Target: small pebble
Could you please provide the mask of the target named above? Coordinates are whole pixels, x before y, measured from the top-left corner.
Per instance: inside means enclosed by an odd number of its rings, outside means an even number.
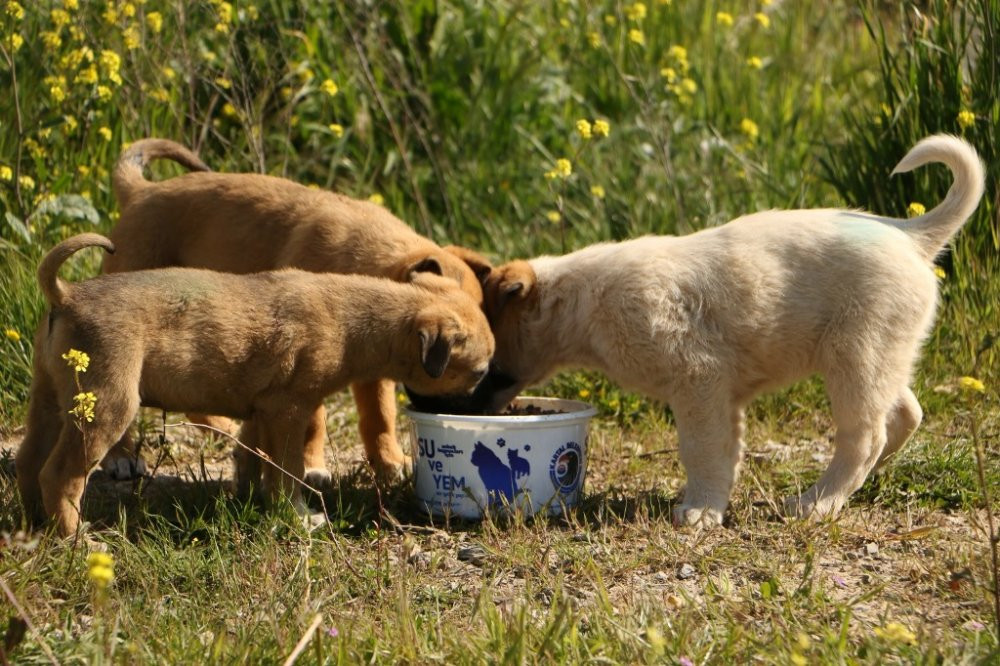
[[[696,574],[696,571],[694,567],[688,563],[686,563],[681,566],[677,572],[677,577],[682,580],[693,578]]]

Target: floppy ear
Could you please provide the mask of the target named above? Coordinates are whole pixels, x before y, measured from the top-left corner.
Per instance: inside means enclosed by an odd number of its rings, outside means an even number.
[[[420,329],[418,333],[421,349],[421,363],[428,375],[433,378],[438,378],[442,376],[449,362],[451,353],[451,345],[446,336],[441,333],[439,328],[434,330],[425,327]]]
[[[412,279],[414,274],[423,272],[432,273],[440,276],[443,275],[442,267],[437,259],[431,256],[427,256],[418,260],[406,269],[405,274],[408,279]]]
[[[485,285],[488,278],[493,268],[488,259],[482,255],[472,250],[460,246],[450,245],[442,249],[452,254],[467,264],[472,270],[481,284]]]
[[[492,271],[487,280],[485,290],[485,309],[490,320],[494,320],[512,299],[525,299],[533,292],[536,285],[536,276],[528,261],[514,261],[496,268]]]

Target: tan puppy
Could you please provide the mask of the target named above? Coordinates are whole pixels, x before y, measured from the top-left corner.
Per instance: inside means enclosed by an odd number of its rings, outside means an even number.
[[[682,502],[674,511],[679,523],[721,523],[743,453],[744,407],[754,396],[817,373],[824,376],[836,427],[834,459],[819,481],[801,496],[790,498],[785,507],[792,515],[834,515],[875,466],[900,449],[922,420],[922,410],[908,385],[922,343],[933,321],[938,292],[931,262],[974,211],[983,193],[983,168],[973,148],[957,137],[935,136],[923,140],[904,157],[893,173],[906,172],[930,162],[943,162],[956,178],[944,201],[926,214],[906,221],[837,209],[762,212],[684,237],[646,237],[621,243],[596,245],[565,256],[512,262],[493,271],[486,288],[487,308],[498,344],[493,370],[482,386],[494,395],[476,397],[496,409],[528,385],[537,384],[562,367],[598,368],[618,383],[670,404],[677,423],[681,459],[689,478]]]
[[[237,273],[247,273],[290,267],[311,271],[372,275],[405,282],[421,272],[435,273],[453,279],[477,302],[483,302],[480,280],[489,270],[489,261],[474,252],[458,247],[442,248],[418,234],[382,206],[325,191],[311,189],[285,179],[255,174],[215,174],[196,156],[178,143],[159,139],[137,141],[122,154],[112,180],[122,217],[110,236],[118,251],[105,260],[104,269],[107,273],[173,266],[185,266]],[[395,436],[395,387],[393,383],[376,378],[351,385],[359,413],[359,426],[367,457],[379,475],[394,478],[407,462]],[[313,417],[306,442],[307,478],[318,486],[330,477],[324,465],[325,413],[320,405]],[[142,172],[149,160],[168,158],[196,172],[157,182],[146,181]],[[227,423],[194,417],[227,430]],[[114,456],[109,456],[109,466],[116,466]]]
[[[434,394],[469,393],[485,374],[495,344],[480,306],[451,280],[432,275],[415,277],[411,285],[382,279],[287,270],[242,276],[195,269],[175,268],[103,276],[69,286],[57,278],[58,267],[75,251],[95,244],[113,252],[113,243],[98,234],[83,234],[58,244],[42,261],[37,274],[50,309],[35,335],[34,368],[26,436],[16,457],[17,479],[28,516],[54,518],[62,535],[72,534],[78,526],[80,502],[88,473],[127,429],[141,403],[169,410],[203,412],[253,420],[256,444],[298,479],[304,475],[303,441],[311,419],[324,397],[352,382],[373,382],[386,377]],[[70,412],[79,389],[63,355],[73,348],[90,355],[89,367],[79,377],[83,389],[97,396],[92,422],[78,422]],[[269,497],[284,493],[304,512],[298,484],[267,466],[262,486]]]

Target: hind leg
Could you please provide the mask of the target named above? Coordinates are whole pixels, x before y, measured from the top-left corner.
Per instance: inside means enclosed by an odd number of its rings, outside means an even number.
[[[900,394],[888,415],[886,427],[887,441],[882,453],[876,464],[875,468],[876,472],[903,447],[921,423],[923,415],[922,409],[911,389],[906,386]]]
[[[301,483],[305,470],[305,463],[303,442],[310,423],[310,414],[294,409],[259,411],[255,417],[259,438],[263,443],[262,448],[270,455],[274,464],[263,463],[262,490],[269,501],[273,503],[286,496],[290,501],[298,514],[307,515],[308,511],[301,493]]]
[[[237,497],[244,501],[250,499],[255,489],[259,489],[261,482],[262,462],[260,457],[255,451],[259,450],[270,457],[271,454],[263,448],[264,444],[258,434],[257,417],[252,417],[243,421],[242,427],[238,435],[238,439],[244,446],[237,445],[233,453],[234,459],[234,478]]]
[[[324,407],[320,407],[312,413],[306,433],[306,439],[304,447],[305,465],[305,474],[304,479],[306,483],[319,490],[330,486],[332,478],[325,461],[326,427],[326,413]]]
[[[41,470],[59,439],[63,424],[61,410],[49,378],[44,371],[36,367],[31,392],[25,438],[18,449],[15,460],[16,477],[26,517],[30,523],[39,524],[45,520],[45,510],[39,478]]]
[[[87,477],[92,469],[99,464],[114,442],[118,440],[138,411],[139,401],[138,395],[127,397],[120,395],[116,396],[108,389],[94,389],[98,396],[94,421],[78,425],[69,414],[64,415],[62,430],[57,443],[43,467],[39,476],[44,506],[47,514],[52,517],[60,533],[64,536],[69,536],[76,532],[79,525],[82,499]]]
[[[788,498],[785,503],[786,514],[801,517],[820,517],[836,515],[851,494],[861,486],[882,455],[887,443],[887,420],[905,379],[886,376],[876,361],[855,372],[839,371],[827,377],[827,384],[836,430],[834,438],[834,455],[827,469],[815,485],[799,496]]]
[[[674,523],[682,525],[702,525],[707,527],[721,525],[742,457],[743,446],[744,412],[721,391],[703,400],[672,404],[678,430],[680,457],[688,478],[682,503],[674,509]]]

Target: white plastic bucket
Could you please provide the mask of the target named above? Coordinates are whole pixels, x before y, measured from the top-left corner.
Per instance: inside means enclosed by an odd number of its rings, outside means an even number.
[[[554,515],[577,503],[582,493],[586,473],[588,424],[596,409],[583,402],[550,398],[522,397],[514,401],[515,407],[533,406],[540,410],[562,412],[551,414],[495,416],[430,414],[403,408],[412,423],[411,439],[414,467],[415,494],[420,507],[434,515],[478,519],[485,511],[498,512],[519,511],[528,516],[544,510]]]

